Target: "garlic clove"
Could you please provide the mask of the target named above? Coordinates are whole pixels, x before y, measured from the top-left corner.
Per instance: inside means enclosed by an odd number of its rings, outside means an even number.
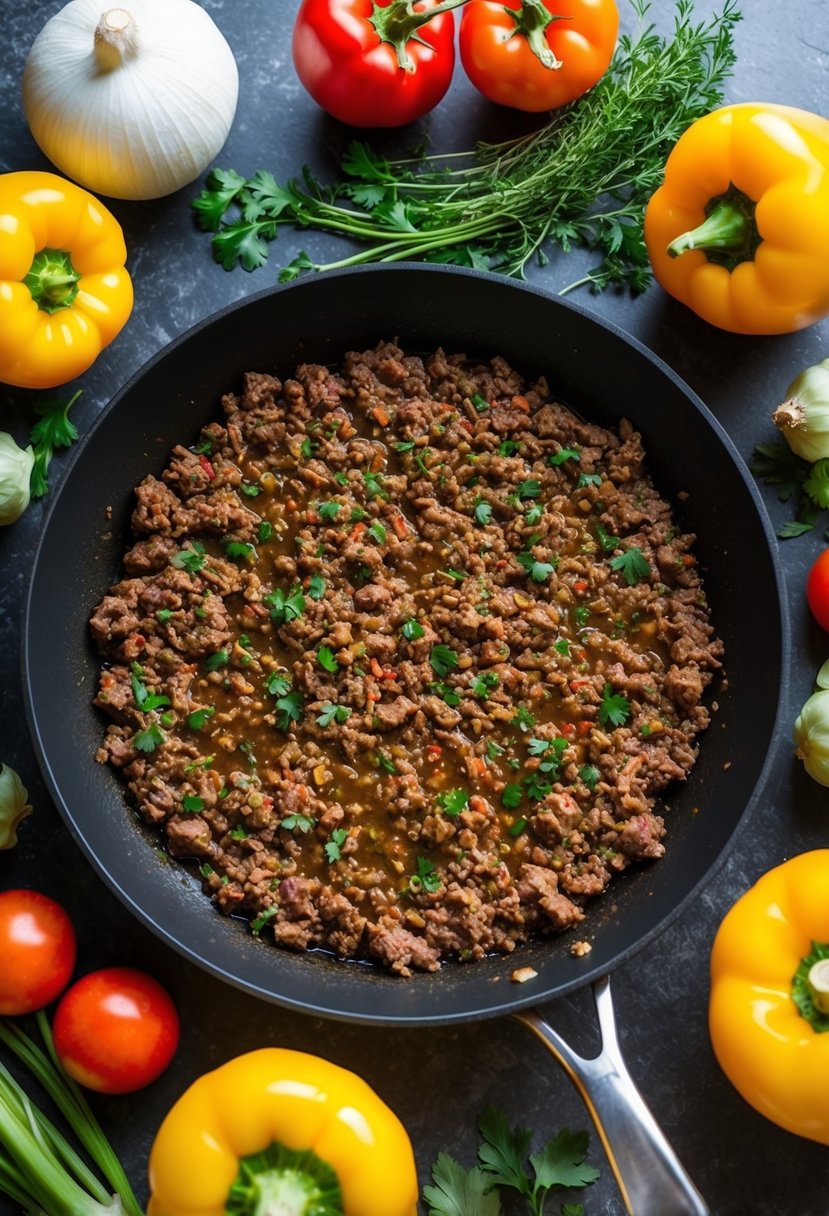
[[[772,419],[783,435],[792,451],[811,463],[829,456],[829,358],[820,363],[806,369],[795,378],[787,390],[785,400],[772,415]]]

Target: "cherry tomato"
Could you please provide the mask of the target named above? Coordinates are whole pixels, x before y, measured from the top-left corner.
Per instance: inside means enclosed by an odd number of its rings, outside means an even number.
[[[808,576],[806,589],[807,601],[813,615],[817,621],[825,630],[829,631],[829,549],[825,549],[817,558],[812,566]]]
[[[454,19],[451,12],[443,12],[430,20],[424,17],[439,0],[417,0],[410,15],[404,0],[302,0],[295,22],[292,43],[293,62],[299,79],[317,103],[337,120],[358,127],[395,127],[414,121],[435,107],[448,89],[454,68]],[[395,41],[382,38],[373,22],[390,21],[386,34]]]
[[[57,997],[69,982],[76,961],[76,937],[69,916],[61,906],[40,892],[26,889],[13,889],[0,893],[0,1015],[17,1015],[32,1012],[47,1005]]]
[[[57,1006],[53,1023],[54,1046],[63,1067],[79,1084],[99,1092],[114,1094],[132,1092],[150,1083],[168,1066],[176,1051],[179,1037],[179,1019],[172,999],[156,980],[140,971],[124,967],[113,967],[90,973],[79,980],[68,989]]]
[[[474,86],[493,102],[528,112],[540,112],[557,108],[580,97],[598,82],[610,64],[618,33],[619,18],[615,0],[473,0],[464,7],[460,30],[460,51],[463,67]],[[546,66],[557,61],[558,66]]]

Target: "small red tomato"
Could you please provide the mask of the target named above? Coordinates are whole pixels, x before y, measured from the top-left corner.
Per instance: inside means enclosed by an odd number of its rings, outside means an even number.
[[[179,1038],[179,1019],[172,999],[156,980],[140,971],[124,967],[113,967],[90,973],[71,986],[59,1002],[53,1021],[53,1034],[55,1049],[64,1068],[79,1084],[96,1091],[111,1094],[132,1092],[149,1084],[168,1066],[175,1053]]]
[[[32,1012],[46,1006],[58,996],[70,981],[76,958],[76,936],[68,915],[60,905],[41,893],[26,889],[13,889],[0,893],[0,1015],[17,1015]]]
[[[813,615],[817,621],[825,630],[829,631],[829,549],[825,549],[817,558],[812,566],[808,576],[806,589],[807,601]]]

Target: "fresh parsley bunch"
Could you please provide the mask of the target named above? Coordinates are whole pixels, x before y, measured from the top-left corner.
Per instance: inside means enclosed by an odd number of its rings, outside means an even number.
[[[795,508],[795,518],[778,527],[777,534],[781,539],[790,539],[812,530],[822,512],[829,510],[829,458],[821,459],[812,464],[794,453],[783,440],[757,444],[753,452],[752,470],[765,484],[777,487],[779,501],[784,502],[793,501]],[[829,540],[829,527],[823,535]]]
[[[510,1127],[505,1114],[489,1106],[481,1114],[478,1127],[483,1139],[478,1150],[479,1164],[467,1170],[446,1153],[440,1153],[432,1169],[433,1185],[424,1186],[423,1194],[428,1216],[502,1216],[502,1191],[517,1193],[523,1200],[523,1210],[531,1216],[544,1216],[546,1199],[551,1195],[581,1190],[596,1181],[600,1173],[586,1162],[589,1140],[588,1132],[563,1129],[536,1153],[531,1153],[532,1131],[521,1127]],[[561,1216],[583,1216],[584,1210],[582,1203],[565,1200],[560,1207]]]

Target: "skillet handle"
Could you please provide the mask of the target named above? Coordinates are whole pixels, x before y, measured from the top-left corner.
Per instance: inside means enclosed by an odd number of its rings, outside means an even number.
[[[608,976],[594,983],[593,990],[601,1033],[602,1047],[598,1056],[588,1060],[574,1052],[566,1041],[533,1009],[512,1015],[533,1031],[561,1064],[579,1091],[595,1124],[630,1216],[710,1216],[708,1207],[682,1166],[635,1085],[622,1057],[617,1035]]]

